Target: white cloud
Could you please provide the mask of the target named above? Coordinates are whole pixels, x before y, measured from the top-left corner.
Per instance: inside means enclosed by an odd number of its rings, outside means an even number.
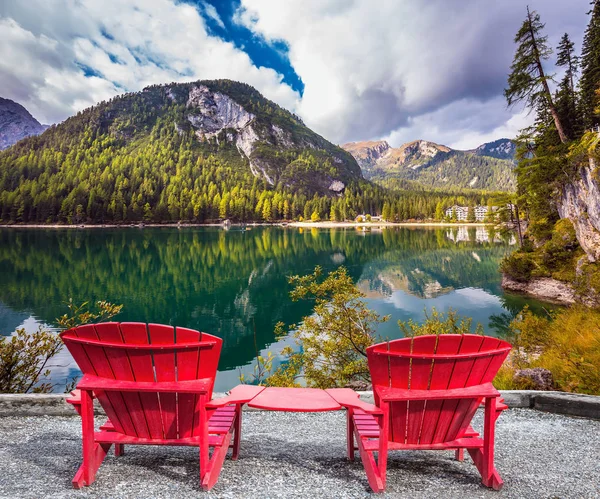
[[[202,2],[198,8],[173,0],[30,0],[26,2],[0,2],[0,94],[24,104],[41,122],[57,122],[88,106],[119,93],[138,90],[149,84],[230,77],[253,85],[267,97],[300,115],[310,127],[334,142],[386,138],[394,145],[420,137],[460,148],[476,147],[480,142],[513,135],[527,120],[520,109],[506,110],[502,92],[514,51],[513,37],[524,17],[525,5],[521,0],[505,0],[501,2],[429,0],[283,0],[242,0],[235,19],[267,42],[284,42],[289,48],[289,61],[305,86],[302,97],[283,82],[283,76],[270,68],[257,67],[243,50],[209,33],[204,16],[222,28],[224,23],[213,6]],[[552,45],[567,30],[579,46],[587,18],[588,0],[553,2],[530,0],[531,7],[539,9]]]
[[[92,0],[46,2],[41,0],[3,5],[0,15],[0,80],[7,83],[2,91],[3,96],[17,100],[43,122],[60,121],[86,107],[124,91],[136,91],[150,84],[220,78],[230,78],[252,84],[267,97],[290,109],[296,108],[299,95],[282,81],[282,76],[270,68],[256,67],[247,54],[229,43],[208,34],[203,17],[190,5],[163,0],[106,0],[99,2]],[[206,5],[204,11],[211,15]]]
[[[206,3],[203,6],[204,13],[211,19],[219,26],[223,29],[225,29],[225,25],[218,13],[216,9],[213,5]]]
[[[332,0],[243,0],[236,19],[269,42],[282,41],[288,45],[291,64],[306,86],[298,111],[307,124],[333,141],[377,139],[389,135],[401,136],[406,140],[422,138],[472,147],[471,140],[490,136],[494,128],[503,133],[512,133],[516,110],[507,112],[501,95],[514,51],[513,38],[525,15],[525,4],[518,0],[507,0],[500,2],[429,0],[360,1]],[[553,44],[567,27],[578,41],[586,22],[587,0],[573,0],[569,2],[550,2],[531,0],[532,7],[540,10]],[[489,122],[482,133],[481,122],[470,125],[463,121],[458,128],[448,109],[458,111],[462,104],[482,115],[487,109]],[[432,117],[443,117],[444,121],[431,122]]]

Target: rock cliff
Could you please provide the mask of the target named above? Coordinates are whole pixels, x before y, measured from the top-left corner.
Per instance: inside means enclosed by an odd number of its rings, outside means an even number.
[[[563,187],[562,194],[558,205],[559,217],[568,219],[573,223],[579,243],[585,252],[589,261],[594,262],[600,260],[600,187],[598,182],[596,161],[590,157],[589,164],[581,169],[579,177]]]
[[[328,193],[334,195],[340,194],[351,180],[362,178],[360,169],[353,157],[341,148],[335,146],[306,127],[299,118],[266,99],[254,89],[246,85],[225,80],[214,80],[168,86],[167,95],[176,104],[185,104],[185,115],[197,138],[202,142],[224,142],[235,147],[241,156],[246,160],[253,175],[264,178],[270,185],[282,183],[291,187],[300,186],[310,192]],[[177,123],[178,128],[185,129],[185,124]]]
[[[42,133],[48,127],[41,124],[21,105],[11,100],[0,97],[0,150],[5,149],[20,140],[26,137]]]

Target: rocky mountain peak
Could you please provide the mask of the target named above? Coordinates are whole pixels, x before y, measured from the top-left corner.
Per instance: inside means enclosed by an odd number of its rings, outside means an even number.
[[[414,181],[432,187],[488,188],[500,190],[509,190],[514,188],[514,144],[509,139],[501,139],[494,142],[482,145],[476,149],[469,151],[454,150],[444,145],[425,140],[415,140],[394,148],[384,141],[353,142],[342,146],[355,157],[367,178],[389,186],[388,180]]]
[[[435,157],[438,153],[442,152],[446,153],[452,151],[448,147],[424,140],[417,140],[412,142],[406,143],[401,146],[398,149],[403,161],[405,161],[414,157],[420,157],[431,158]]]
[[[191,125],[195,135],[202,142],[227,143],[234,146],[242,157],[246,159],[253,174],[264,179],[272,186],[280,182],[291,185],[296,182],[296,176],[282,162],[284,152],[294,151],[293,155],[300,155],[306,150],[323,157],[324,171],[315,171],[310,185],[316,190],[336,195],[342,192],[349,180],[361,177],[360,170],[353,157],[308,129],[296,116],[266,99],[250,86],[227,80],[208,80],[187,84],[174,84],[167,87],[166,94],[170,100],[178,104],[185,104],[187,124],[177,123],[177,127],[182,130]],[[332,173],[323,174],[325,170]]]
[[[43,132],[47,127],[41,124],[21,105],[9,99],[0,97],[0,150],[4,149],[24,138],[33,135],[37,135]]]
[[[487,156],[496,158],[513,160],[516,152],[516,144],[510,139],[503,138],[492,142],[482,144],[482,145],[471,151],[480,156]]]
[[[341,147],[352,154],[358,162],[361,167],[368,168],[374,165],[378,159],[385,155],[390,150],[390,146],[384,139],[379,141],[370,141],[352,142],[342,145]]]

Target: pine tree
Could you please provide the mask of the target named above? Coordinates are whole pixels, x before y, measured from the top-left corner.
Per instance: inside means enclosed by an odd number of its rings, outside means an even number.
[[[439,221],[443,220],[445,215],[444,210],[444,206],[441,200],[436,204],[435,213],[435,221]]]
[[[584,127],[588,128],[599,124],[600,120],[594,111],[597,106],[598,100],[596,95],[596,91],[600,84],[600,0],[594,0],[592,8],[590,11],[591,17],[586,30],[584,37],[582,49],[581,68],[580,91],[580,107],[583,118]]]
[[[555,101],[558,114],[568,136],[574,138],[580,135],[579,112],[577,108],[577,94],[575,88],[575,77],[578,71],[579,59],[574,52],[574,44],[570,39],[566,32],[562,37],[558,46],[557,61],[557,65],[565,68],[565,74],[559,85],[558,89],[555,96]]]
[[[526,105],[532,109],[537,108],[539,104],[543,102],[550,112],[552,116],[561,142],[566,143],[568,139],[566,135],[553,101],[548,82],[552,77],[545,74],[542,63],[549,58],[552,52],[551,48],[547,45],[547,36],[542,36],[542,31],[545,25],[541,23],[539,13],[527,9],[527,16],[521,27],[517,33],[514,40],[518,45],[511,68],[511,72],[508,78],[508,88],[503,91],[509,106],[525,100]]]
[[[470,205],[468,206],[467,217],[467,222],[472,223],[476,221],[474,206]]]
[[[383,206],[382,213],[382,217],[383,221],[389,221],[391,214],[390,204],[387,202],[385,202]]]

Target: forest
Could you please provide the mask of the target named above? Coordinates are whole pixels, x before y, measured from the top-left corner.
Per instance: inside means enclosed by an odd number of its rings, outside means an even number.
[[[269,222],[285,220],[352,220],[359,214],[384,215],[391,221],[434,219],[446,206],[488,204],[494,193],[475,190],[446,191],[422,187],[409,182],[384,188],[364,180],[355,161],[349,154],[311,131],[295,116],[267,100],[248,85],[221,80],[211,83],[234,98],[255,114],[260,134],[275,125],[287,131],[294,140],[287,148],[277,147],[267,140],[260,143],[252,154],[253,159],[267,165],[274,184],[252,173],[247,160],[224,133],[212,140],[199,140],[188,119],[192,111],[185,106],[186,84],[149,87],[142,92],[124,95],[86,110],[46,131],[42,136],[28,138],[0,153],[0,223],[59,223],[70,224],[93,223],[179,222],[204,223],[228,219],[241,222]],[[325,192],[318,186],[329,177],[345,179],[346,187],[342,193]]]

